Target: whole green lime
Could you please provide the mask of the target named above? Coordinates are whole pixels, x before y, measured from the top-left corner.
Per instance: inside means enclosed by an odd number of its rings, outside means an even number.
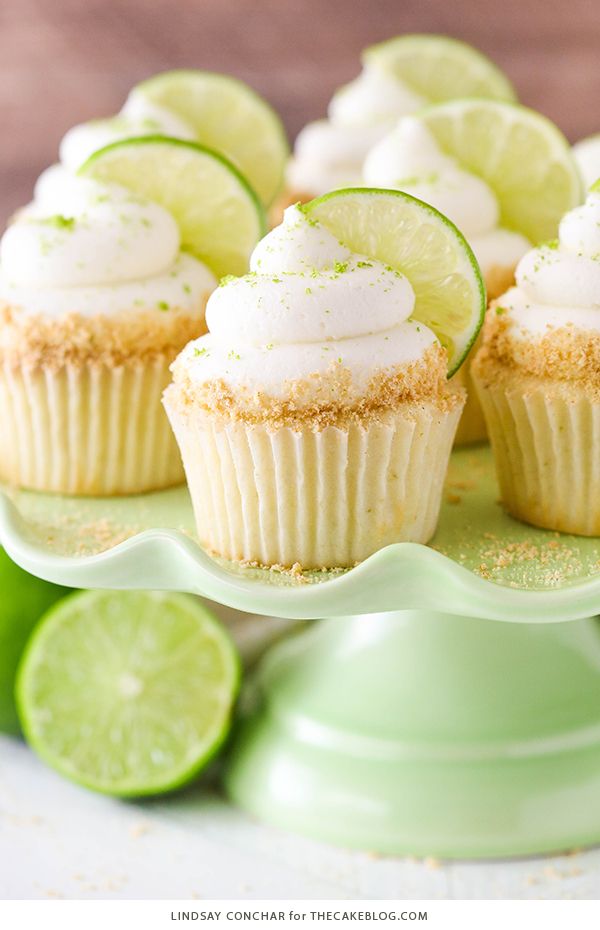
[[[17,566],[0,547],[0,731],[15,734],[21,733],[14,701],[14,685],[16,669],[27,640],[37,622],[48,608],[70,590],[43,581],[29,574]]]

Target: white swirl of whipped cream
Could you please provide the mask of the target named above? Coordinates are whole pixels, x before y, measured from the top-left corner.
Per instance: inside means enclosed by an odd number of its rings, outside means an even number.
[[[309,218],[297,207],[287,208],[283,222],[258,244],[252,256],[250,275],[225,281],[209,298],[206,316],[209,334],[189,344],[174,365],[177,372],[183,371],[195,384],[220,381],[231,387],[279,398],[287,396],[293,382],[307,383],[313,376],[326,375],[336,364],[350,371],[354,396],[361,396],[376,373],[401,369],[423,357],[424,353],[438,341],[430,329],[409,319],[414,307],[414,292],[406,277],[381,263],[350,252],[328,230]]]
[[[581,140],[573,146],[573,153],[585,186],[587,188],[591,187],[596,181],[600,179],[600,132],[590,137]]]
[[[516,286],[510,289],[498,302],[514,324],[511,333],[516,338],[541,338],[550,330],[570,325],[583,330],[600,331],[600,193],[590,193],[584,204],[567,213],[560,222],[558,242],[541,246],[528,252],[520,261],[516,273]]]
[[[469,241],[484,274],[493,266],[513,267],[531,244],[524,236],[499,226],[499,207],[495,194],[485,181],[461,167],[456,159],[443,153],[429,130],[418,117],[408,116],[401,119],[397,127],[373,147],[367,156],[364,165],[364,182],[370,186],[400,189],[434,206],[455,223]]]
[[[85,314],[122,312],[131,309],[168,309],[172,306],[201,314],[204,295],[216,285],[215,277],[203,264],[188,256],[180,256],[180,239],[178,227],[172,215],[158,204],[134,196],[128,191],[116,185],[107,185],[55,171],[38,186],[39,198],[22,210],[5,232],[0,243],[0,297],[25,312],[58,315],[74,312]]]
[[[124,139],[157,134],[166,135],[193,141],[196,137],[192,128],[179,117],[170,111],[146,100],[143,95],[139,95],[129,97],[121,113],[109,118],[94,120],[77,125],[66,132],[59,146],[60,163],[71,172],[76,172],[93,153],[110,144]]]
[[[309,123],[297,136],[293,156],[288,166],[288,182],[292,189],[316,195],[341,187],[361,184],[363,162],[370,148],[389,131],[399,117],[419,110],[426,101],[409,88],[400,80],[375,65],[366,65],[358,77],[335,93],[328,107],[328,119]]]

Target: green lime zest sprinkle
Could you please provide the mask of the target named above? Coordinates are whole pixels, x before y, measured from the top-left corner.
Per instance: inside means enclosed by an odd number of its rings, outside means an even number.
[[[169,303],[163,300],[161,300],[157,302],[157,304],[158,308],[162,311],[166,311],[170,309],[170,307]]]
[[[231,350],[228,354],[228,359],[233,360],[240,360],[241,358],[242,357],[233,350]]]
[[[56,214],[40,220],[41,223],[61,230],[71,231],[75,228],[76,220],[74,217],[68,217],[61,214]]]
[[[312,290],[310,287],[306,287],[305,291],[306,295],[310,295],[312,294]]]
[[[505,308],[501,306],[497,306],[495,309],[496,315],[500,316],[506,313],[507,312],[506,308]]]
[[[337,273],[342,274],[346,272],[348,268],[348,263],[344,262],[336,261],[334,264],[334,271]]]
[[[557,250],[559,247],[559,240],[557,238],[541,243],[541,247],[553,250]]]
[[[207,349],[204,347],[200,349],[195,347],[194,351],[194,356],[197,357],[207,356],[209,354]]]
[[[270,343],[265,346],[265,347],[267,350],[271,350],[274,348],[274,344],[272,343]]]
[[[364,261],[359,261],[356,266],[359,268],[369,268],[373,267],[373,263],[372,262]]]
[[[232,274],[229,274],[222,277],[219,282],[219,287],[225,286],[235,280],[236,280],[236,276]]]

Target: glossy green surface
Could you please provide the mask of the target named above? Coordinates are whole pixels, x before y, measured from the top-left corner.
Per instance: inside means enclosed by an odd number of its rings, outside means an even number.
[[[482,857],[558,850],[600,841],[600,637],[598,621],[588,619],[600,610],[600,540],[561,536],[522,525],[501,512],[488,448],[453,453],[438,533],[430,547],[405,543],[385,548],[349,572],[296,577],[214,561],[194,541],[191,507],[185,488],[130,499],[76,500],[21,493],[0,500],[0,537],[10,555],[28,570],[50,580],[81,587],[144,588],[190,591],[247,611],[298,618],[332,618],[272,649],[247,693],[243,717],[226,772],[229,794],[249,811],[280,826],[343,845],[382,852],[455,857]]]
[[[507,624],[415,611],[325,621],[271,649],[249,691],[226,774],[226,786],[233,799],[251,813],[281,827],[344,846],[385,853],[454,858],[489,857],[557,851],[600,841],[600,623],[594,619],[554,625]]]
[[[34,574],[59,583],[81,587],[172,589],[200,594],[245,611],[297,618],[317,618],[403,609],[428,609],[508,621],[557,621],[587,617],[600,608],[600,541],[534,529],[509,518],[499,506],[490,452],[486,447],[455,452],[452,457],[438,531],[430,547],[405,542],[383,549],[349,572],[311,573],[298,577],[284,573],[246,568],[210,558],[195,542],[190,501],[185,488],[127,498],[91,499],[22,493],[0,498],[0,539],[13,559]]]

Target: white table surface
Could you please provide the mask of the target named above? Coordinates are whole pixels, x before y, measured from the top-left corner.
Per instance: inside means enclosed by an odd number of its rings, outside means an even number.
[[[436,899],[600,899],[600,848],[559,857],[474,863],[385,858],[333,848],[261,825],[229,805],[214,788],[201,783],[174,797],[143,803],[120,802],[79,789],[51,771],[19,740],[0,736],[0,898],[201,899]],[[265,636],[281,629],[281,621],[258,622],[223,609],[246,655],[258,651]]]

